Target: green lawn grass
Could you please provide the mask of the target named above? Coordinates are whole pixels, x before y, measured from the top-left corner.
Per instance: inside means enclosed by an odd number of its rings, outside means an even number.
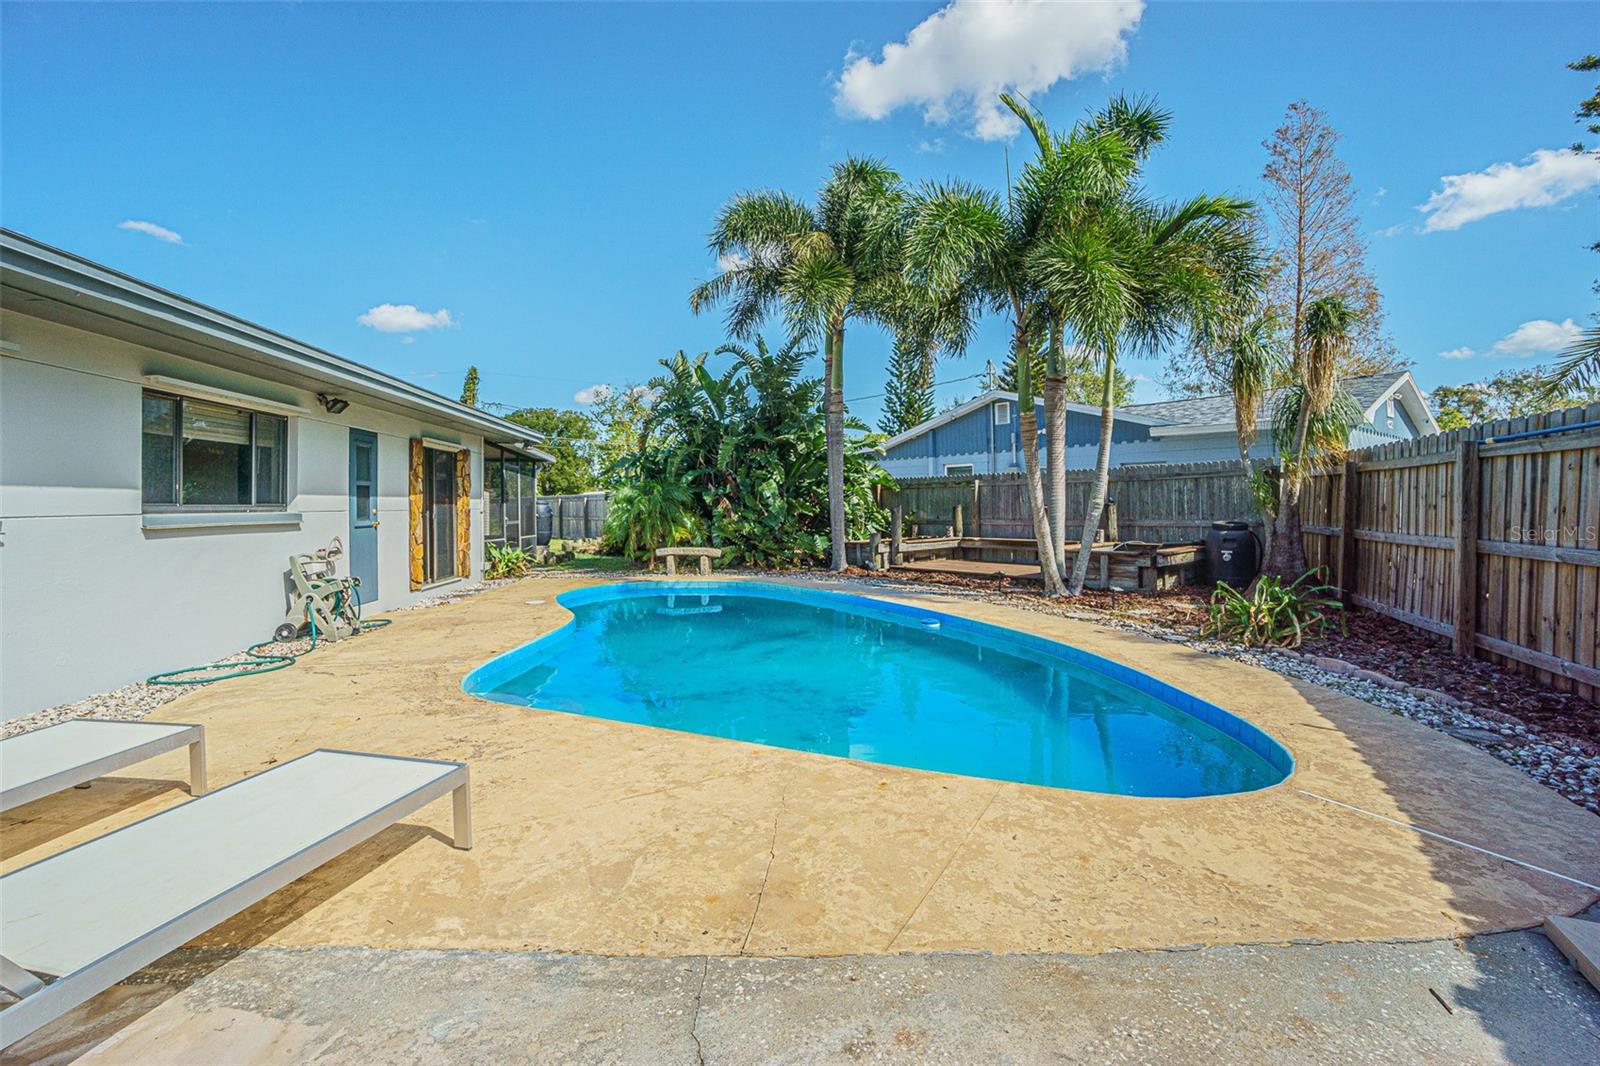
[[[579,554],[574,559],[559,563],[535,567],[534,573],[580,571],[618,572],[636,569],[640,566],[625,557]]]

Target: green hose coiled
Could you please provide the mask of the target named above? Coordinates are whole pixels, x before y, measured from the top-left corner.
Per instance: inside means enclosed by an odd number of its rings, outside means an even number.
[[[255,676],[284,669],[298,661],[298,655],[261,652],[257,649],[279,642],[275,640],[266,640],[250,646],[244,653],[251,658],[245,661],[207,664],[177,669],[156,674],[146,679],[146,684],[162,686],[198,685],[242,677]],[[361,623],[361,600],[358,590],[352,600],[357,624],[363,630],[383,627],[392,624],[392,620],[380,619]],[[308,601],[306,611],[306,617],[311,639],[310,647],[303,654],[308,654],[317,647],[318,635],[314,614]],[[336,614],[343,605],[342,593],[336,593],[334,608]],[[212,671],[229,671],[224,673],[209,673]]]

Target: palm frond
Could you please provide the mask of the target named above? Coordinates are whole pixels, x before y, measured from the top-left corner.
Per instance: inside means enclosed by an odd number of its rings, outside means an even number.
[[[1552,391],[1575,388],[1582,389],[1592,389],[1600,387],[1600,326],[1590,326],[1580,333],[1578,339],[1563,351],[1561,362],[1556,365],[1552,382]]]

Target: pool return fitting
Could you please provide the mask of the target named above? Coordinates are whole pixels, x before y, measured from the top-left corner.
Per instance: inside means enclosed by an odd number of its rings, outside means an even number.
[[[319,640],[336,641],[391,624],[389,619],[362,620],[359,577],[336,577],[335,561],[345,553],[340,539],[336,536],[326,548],[289,556],[289,573],[293,589],[284,621],[277,626],[271,639],[250,646],[245,652],[246,660],[193,666],[159,673],[146,679],[146,684],[171,686],[196,685],[272,672],[292,665],[299,656],[294,654],[264,652],[259,649],[296,639],[303,628],[309,631],[311,645],[303,655],[316,648]]]

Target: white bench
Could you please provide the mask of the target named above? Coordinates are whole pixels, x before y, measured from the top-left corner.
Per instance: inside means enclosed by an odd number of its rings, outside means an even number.
[[[699,574],[703,577],[710,577],[712,570],[712,560],[720,558],[721,550],[713,547],[690,547],[667,547],[655,549],[655,557],[665,559],[667,577],[676,576],[678,558],[699,557]]]
[[[20,1000],[0,1011],[0,1048],[5,1048],[192,939],[444,795],[453,794],[454,846],[472,847],[468,767],[462,763],[319,749],[0,877],[0,983]]]
[[[203,726],[192,724],[76,719],[0,741],[0,812],[97,778],[180,747],[189,746],[191,795],[199,796],[206,791],[206,752]]]

